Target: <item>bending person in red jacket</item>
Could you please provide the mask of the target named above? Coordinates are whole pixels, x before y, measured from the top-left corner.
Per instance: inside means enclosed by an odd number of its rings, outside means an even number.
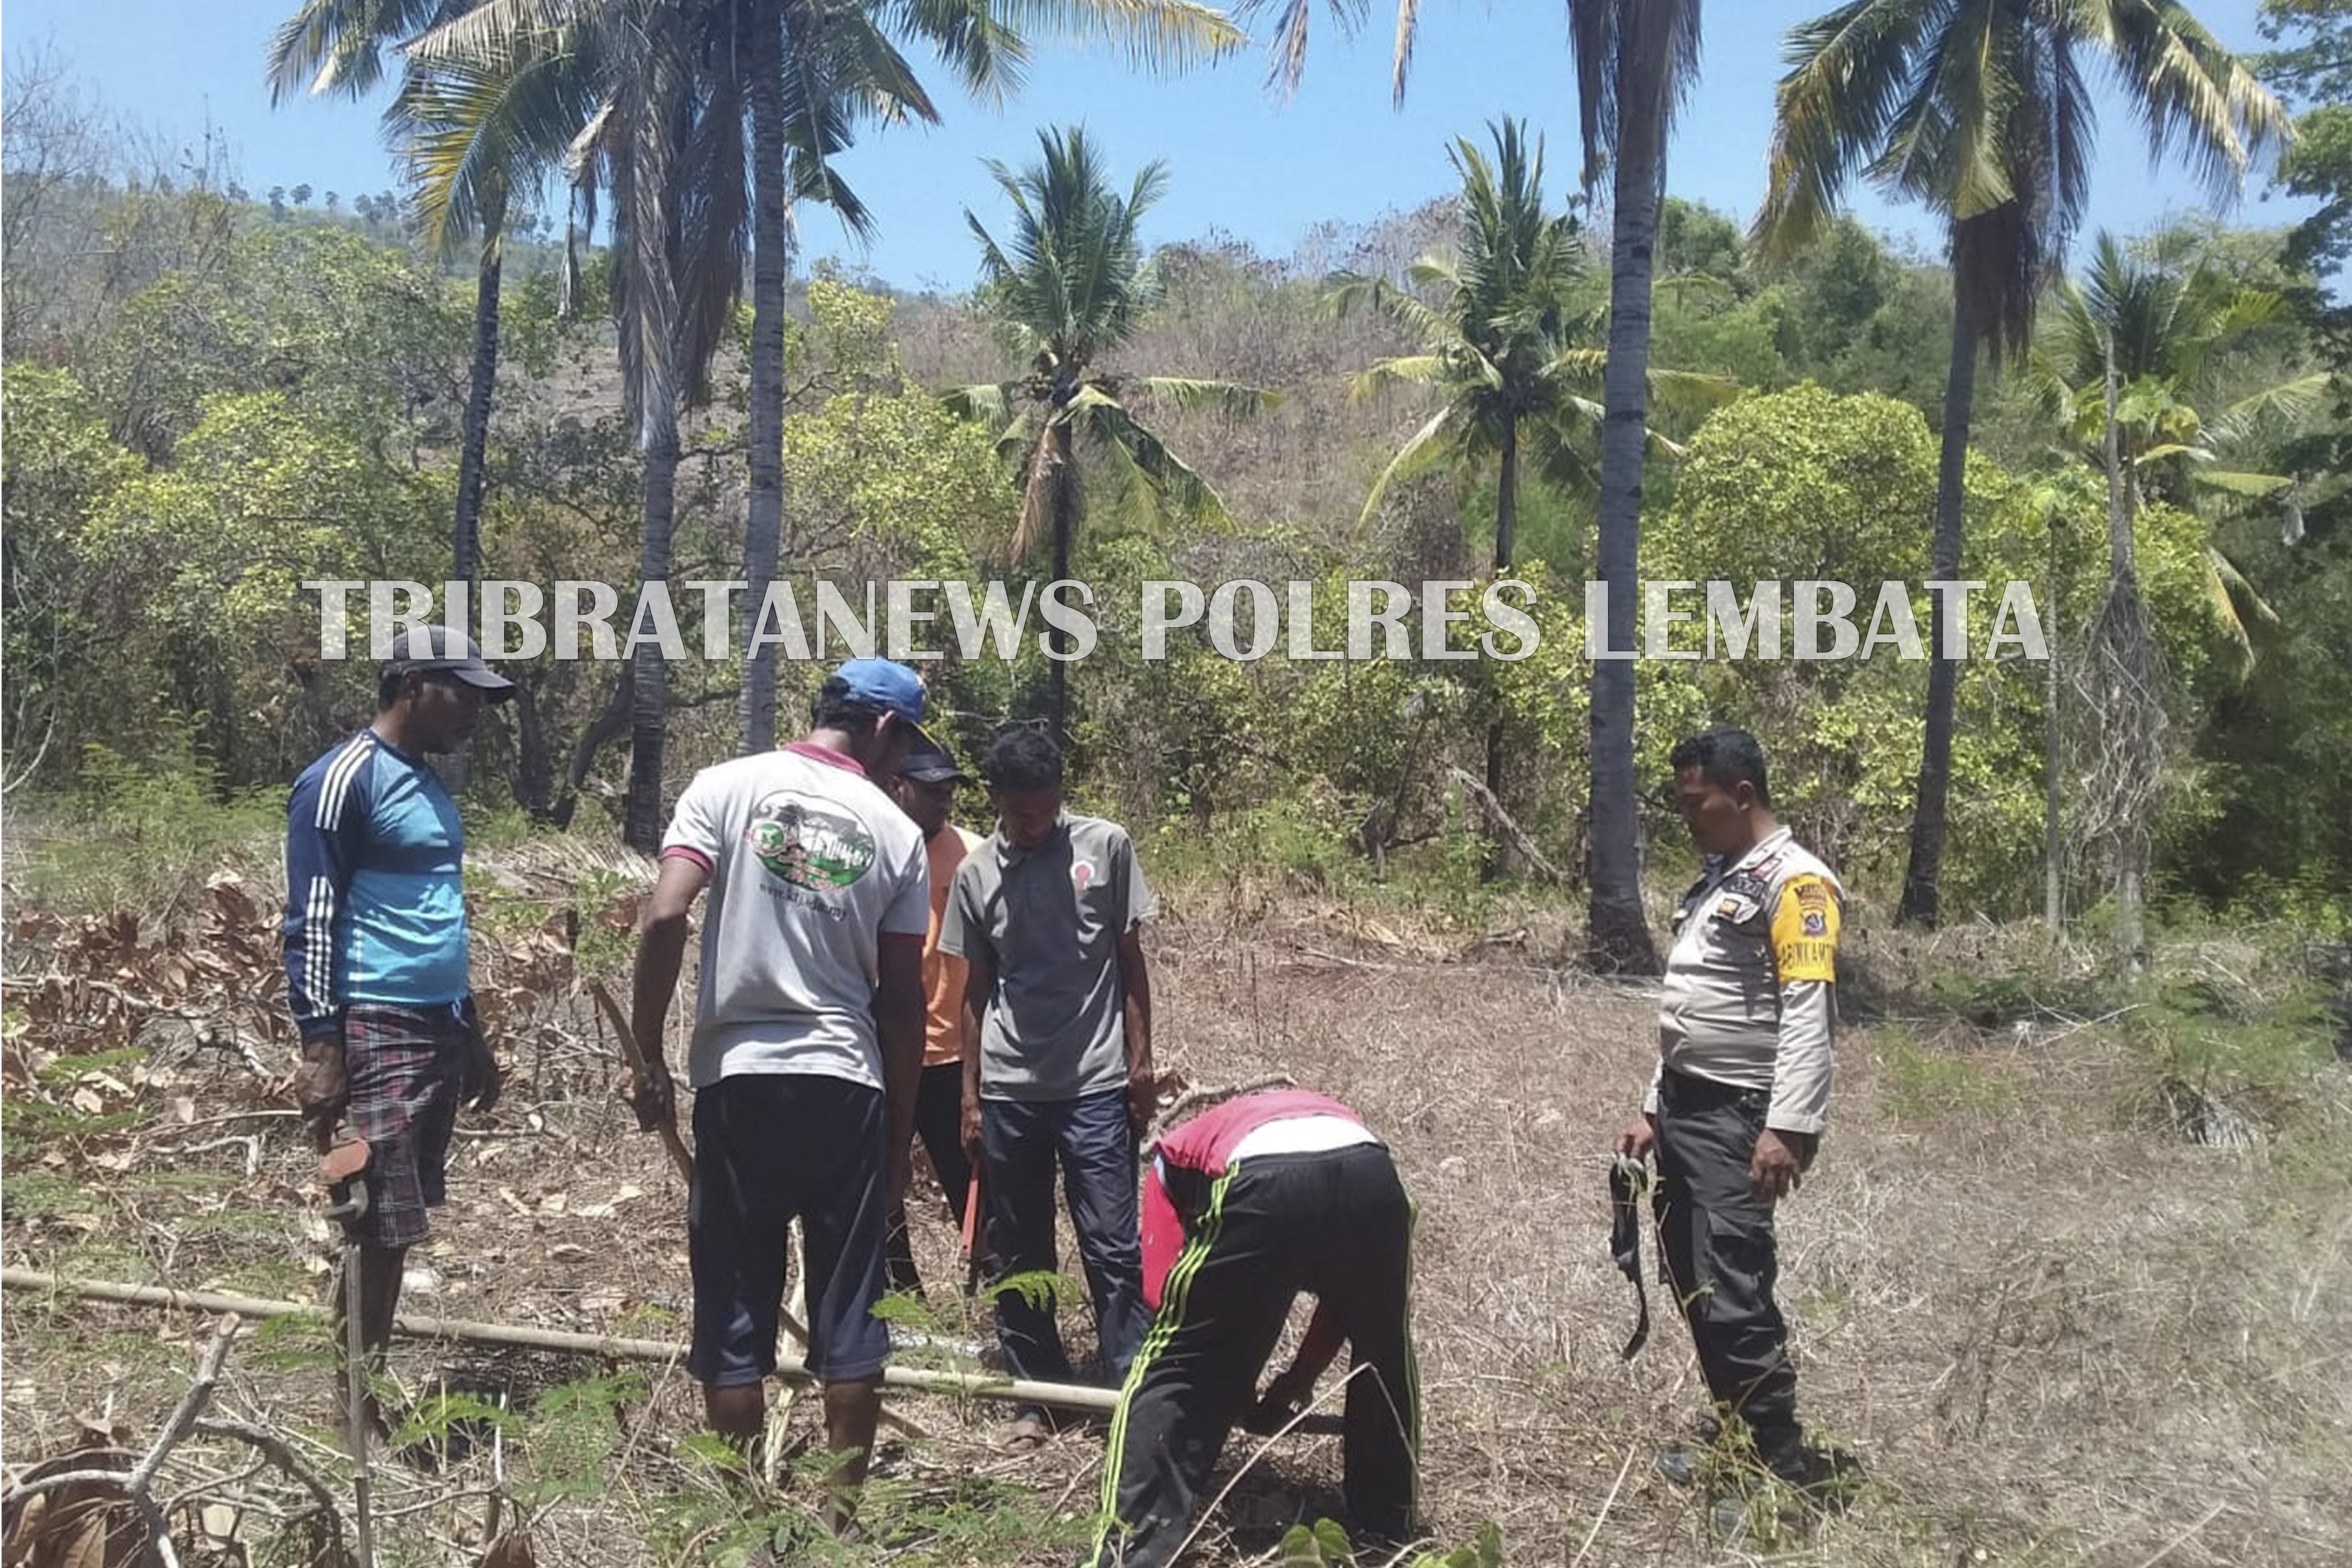
[[[1141,1221],[1145,1298],[1157,1315],[1128,1377],[1111,1434],[1094,1568],[1162,1568],[1178,1554],[1205,1504],[1207,1484],[1233,1426],[1246,1415],[1252,1431],[1273,1432],[1298,1411],[1343,1340],[1353,1349],[1344,1419],[1345,1494],[1354,1542],[1405,1540],[1415,1522],[1419,1402],[1408,1303],[1412,1207],[1386,1150],[1347,1106],[1310,1091],[1277,1089],[1228,1099],[1164,1135],[1147,1173]],[[1318,1297],[1317,1312],[1296,1363],[1253,1405],[1254,1389],[1300,1289]]]

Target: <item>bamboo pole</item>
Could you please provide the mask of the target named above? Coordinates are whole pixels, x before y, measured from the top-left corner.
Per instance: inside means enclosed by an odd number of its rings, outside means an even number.
[[[236,1314],[254,1319],[285,1317],[327,1320],[331,1310],[321,1305],[119,1282],[78,1279],[18,1267],[0,1268],[0,1288],[121,1304]],[[593,1355],[614,1360],[666,1362],[684,1357],[683,1348],[669,1342],[403,1313],[395,1319],[394,1332],[412,1338],[443,1339]],[[883,1370],[884,1388],[906,1393],[999,1399],[1105,1413],[1116,1410],[1119,1394],[1113,1389],[892,1366]],[[780,1357],[775,1376],[797,1382],[815,1382],[803,1361]]]

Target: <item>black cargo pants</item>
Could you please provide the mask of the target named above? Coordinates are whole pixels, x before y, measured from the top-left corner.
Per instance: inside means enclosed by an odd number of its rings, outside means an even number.
[[[1246,1414],[1297,1293],[1309,1291],[1336,1314],[1351,1352],[1351,1376],[1344,1394],[1343,1487],[1351,1530],[1360,1537],[1402,1541],[1415,1521],[1420,1396],[1409,1310],[1413,1206],[1383,1145],[1364,1144],[1320,1153],[1278,1154],[1241,1160],[1211,1185],[1163,1287],[1161,1306],[1129,1376],[1109,1439],[1101,1521],[1091,1568],[1166,1568],[1211,1500],[1207,1486],[1234,1426]]]
[[[1802,1440],[1795,1410],[1796,1373],[1786,1354],[1786,1323],[1774,1298],[1777,1258],[1772,1205],[1754,1195],[1748,1174],[1769,1108],[1769,1094],[1668,1071],[1663,1075],[1655,1125],[1658,1181],[1654,1197],[1664,1274],[1687,1321],[1703,1373],[1719,1412],[1741,1415],[1754,1433],[1760,1458],[1775,1468],[1796,1458]],[[1801,1160],[1810,1165],[1814,1139],[1795,1139]]]

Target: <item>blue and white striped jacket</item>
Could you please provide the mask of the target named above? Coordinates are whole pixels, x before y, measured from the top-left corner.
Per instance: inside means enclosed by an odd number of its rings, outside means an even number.
[[[468,940],[461,879],[463,833],[456,805],[433,771],[365,729],[310,764],[296,781],[289,804],[287,845],[288,895],[283,933],[291,1011],[305,1038],[341,1029],[344,1008],[357,1003],[426,1007],[469,1003]]]

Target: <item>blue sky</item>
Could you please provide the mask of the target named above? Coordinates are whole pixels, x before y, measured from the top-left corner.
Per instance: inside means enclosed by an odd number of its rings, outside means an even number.
[[[1145,229],[1150,244],[1223,235],[1282,257],[1318,221],[1367,221],[1443,194],[1453,184],[1444,149],[1457,134],[1485,140],[1487,120],[1521,115],[1548,138],[1549,188],[1563,196],[1576,167],[1574,88],[1560,5],[1546,0],[1428,0],[1405,106],[1392,109],[1388,89],[1389,4],[1381,0],[1361,34],[1347,38],[1318,5],[1305,84],[1287,102],[1267,92],[1261,49],[1170,80],[1131,75],[1111,53],[1042,43],[1024,91],[999,111],[970,102],[935,72],[945,124],[868,133],[841,166],[880,222],[871,248],[856,247],[827,214],[806,215],[806,253],[838,256],[901,288],[963,289],[976,275],[964,207],[997,226],[1002,208],[982,158],[1021,163],[1034,155],[1039,124],[1085,121],[1122,174],[1153,156],[1169,162],[1170,190]],[[348,196],[394,187],[395,176],[377,134],[376,104],[301,99],[272,111],[261,73],[267,40],[296,0],[9,0],[4,45],[12,67],[28,48],[49,46],[107,105],[179,143],[194,144],[208,123],[224,135],[247,189],[303,183]],[[1747,218],[1760,195],[1782,31],[1829,0],[1717,0],[1708,8],[1702,85],[1685,110],[1670,157],[1670,190]],[[2122,110],[2103,94],[2099,156],[2085,237],[2102,225],[2126,231],[2203,205],[2200,192],[2174,171],[2151,172],[2144,141]],[[2231,47],[2256,50],[2255,0],[2202,0],[2196,10]],[[1864,190],[1853,210],[1883,232],[1934,242],[1917,214]],[[2270,196],[2257,179],[2233,221],[2268,226],[2299,219],[2309,204]]]

